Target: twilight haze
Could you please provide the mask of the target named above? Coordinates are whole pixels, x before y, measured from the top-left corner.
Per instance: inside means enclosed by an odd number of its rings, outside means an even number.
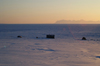
[[[0,0],[0,24],[51,24],[57,22],[55,21],[64,20],[80,20],[82,19],[88,21],[94,21],[92,22],[86,22],[86,24],[100,24],[99,19],[100,21],[100,0]],[[76,22],[73,22],[73,24],[76,24]]]

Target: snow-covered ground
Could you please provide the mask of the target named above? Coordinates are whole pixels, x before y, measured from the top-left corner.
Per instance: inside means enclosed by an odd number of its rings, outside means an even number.
[[[63,40],[56,39],[58,40],[54,39],[26,39],[20,38],[18,39],[4,39],[0,40],[0,66],[100,66],[100,58],[99,60],[100,54],[100,41],[89,41],[75,40],[61,39]]]
[[[0,32],[0,35],[3,37],[5,35],[7,35],[3,38],[1,38],[0,36],[0,66],[100,66],[100,40],[95,38],[95,39],[86,38],[88,39],[86,40],[81,40],[80,36],[77,38],[76,34],[73,32],[70,33],[74,34],[74,38],[72,37],[70,37],[62,39],[65,35],[64,36],[60,38],[59,30],[57,33],[59,34],[54,33],[56,34],[56,38],[54,39],[48,39],[44,37],[43,38],[44,34],[42,36],[40,35],[42,37],[37,38],[30,36],[33,34],[29,33],[33,31],[27,32],[27,31],[25,32],[6,32],[9,34],[3,33],[5,32]],[[17,34],[19,34],[23,35],[22,38],[17,38]],[[37,34],[41,34],[41,32]],[[36,33],[35,36],[37,36]]]

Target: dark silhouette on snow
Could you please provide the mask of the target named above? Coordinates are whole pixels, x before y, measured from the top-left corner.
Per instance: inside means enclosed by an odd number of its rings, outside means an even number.
[[[46,38],[50,38],[54,39],[55,37],[55,35],[46,35]]]
[[[87,40],[84,36],[82,39],[83,40]]]
[[[18,38],[22,38],[22,36],[17,36]]]

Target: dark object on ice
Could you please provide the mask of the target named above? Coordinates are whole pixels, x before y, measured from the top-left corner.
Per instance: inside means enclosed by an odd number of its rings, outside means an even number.
[[[38,38],[37,36],[36,38]]]
[[[55,37],[55,35],[46,35],[46,38],[50,38],[54,39]]]
[[[22,38],[22,36],[17,36],[18,38]]]
[[[82,39],[83,40],[87,40],[84,36]]]

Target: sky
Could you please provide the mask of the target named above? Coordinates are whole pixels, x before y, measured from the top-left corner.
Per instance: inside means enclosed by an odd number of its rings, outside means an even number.
[[[59,20],[81,20],[92,21],[96,21],[98,22],[91,22],[92,25],[92,23],[95,24],[100,24],[98,21],[99,21],[100,19],[100,0],[0,0],[0,23],[3,24],[50,24],[54,23]],[[74,24],[76,23],[74,22],[73,22]]]

